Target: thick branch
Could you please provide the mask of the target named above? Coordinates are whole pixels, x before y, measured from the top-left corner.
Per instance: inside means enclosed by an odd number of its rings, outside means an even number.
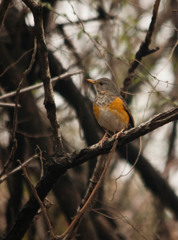
[[[45,98],[44,103],[47,113],[48,118],[50,121],[53,130],[54,142],[54,149],[59,152],[63,150],[62,143],[60,138],[58,134],[58,128],[59,128],[57,120],[56,110],[56,106],[54,101],[52,84],[51,83],[51,79],[49,66],[48,55],[47,47],[45,41],[45,37],[43,23],[42,9],[41,4],[39,1],[29,0],[24,0],[24,2],[30,9],[32,11],[35,23],[35,34],[37,41],[38,51],[39,57],[39,61],[41,72],[41,76],[44,86],[45,94]]]
[[[57,179],[65,173],[67,169],[72,168],[78,166],[92,158],[102,154],[108,153],[112,147],[116,138],[114,136],[104,142],[102,148],[99,143],[92,146],[81,150],[78,154],[74,153],[70,155],[65,156],[58,156],[56,155],[52,157],[47,156],[45,157],[46,167],[46,172],[44,176],[41,180],[36,187],[37,192],[41,200],[43,200],[52,188]],[[141,136],[142,136],[170,122],[178,119],[178,107],[170,109],[166,112],[159,114],[155,116],[150,120],[142,124],[137,127],[125,132],[119,137],[118,142],[118,146],[122,146],[129,142],[130,142]],[[40,205],[32,195],[29,201],[20,213],[12,230],[8,234],[6,239],[9,240],[13,239],[14,240],[21,239],[25,233],[29,226],[33,218],[36,214]],[[168,188],[171,193],[174,200],[174,205],[168,201],[163,203],[167,206],[172,210],[178,219],[178,198],[165,181],[162,178],[162,184],[166,192]]]
[[[141,136],[143,136],[152,131],[172,121],[178,120],[178,107],[176,107],[171,109],[166,112],[159,114],[155,116],[150,120],[144,123],[143,123],[137,127],[131,129],[123,133],[119,136],[118,147],[120,147],[136,139]],[[113,144],[115,140],[114,136],[109,139],[103,143],[103,148],[102,146],[101,148],[99,144],[96,144],[90,147],[84,149],[78,154],[74,157],[73,158],[72,163],[73,167],[77,166],[91,158],[94,157],[99,156],[97,155],[108,153],[112,147]]]

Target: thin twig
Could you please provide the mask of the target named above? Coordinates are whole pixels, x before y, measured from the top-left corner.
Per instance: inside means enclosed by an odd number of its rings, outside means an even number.
[[[163,65],[161,68],[156,74],[157,76],[161,71],[165,70],[164,69],[169,63],[171,59],[172,58],[177,46],[178,46],[178,40],[177,40],[174,45],[172,49],[169,57],[168,58],[167,62],[164,64]]]
[[[36,154],[34,155],[27,160],[21,164],[22,166],[19,166],[14,169],[10,172],[6,174],[3,175],[0,179],[0,184],[5,181],[8,177],[13,175],[18,172],[23,168],[21,167],[24,166],[24,167],[28,165],[31,161],[39,156],[40,155]]]
[[[20,160],[18,160],[23,171],[24,175],[24,176],[26,179],[33,193],[33,194],[38,202],[41,208],[43,214],[46,220],[50,234],[50,240],[56,239],[54,238],[54,234],[52,226],[46,211],[46,209],[42,201],[41,201],[39,196],[35,188],[32,183],[30,178],[28,174],[25,166],[23,165],[22,164]]]
[[[99,158],[98,158],[95,169],[94,170],[92,176],[90,180],[90,182],[84,197],[83,198],[80,205],[79,209],[77,211],[83,207],[90,195],[95,187],[95,186],[97,183],[103,170],[104,170],[106,159],[105,160],[106,155],[104,155]]]
[[[12,108],[16,107],[16,105],[13,103],[8,103],[0,102],[0,107],[8,107]],[[19,104],[17,106],[19,108],[22,106]]]
[[[36,190],[41,200],[43,200],[54,185],[54,184],[68,169],[76,167],[91,159],[100,155],[108,153],[112,147],[115,140],[116,139],[112,137],[103,143],[102,147],[98,144],[83,149],[78,153],[73,153],[62,157],[57,155],[53,156],[44,156],[46,159],[46,167],[48,170],[40,181],[36,186]],[[127,131],[122,133],[118,140],[118,147],[121,147],[130,142],[172,121],[178,120],[178,107],[169,110],[163,113],[157,115],[148,121],[138,126]],[[147,182],[146,184],[152,191],[162,202],[166,206],[171,209],[177,219],[178,217],[178,199],[175,193],[167,183],[151,166],[145,159],[143,162],[136,165],[136,169],[140,170],[142,166],[148,167],[148,173],[150,174],[149,181],[158,181],[161,186],[155,185],[151,187],[151,184]],[[34,200],[34,196],[31,197],[24,207],[18,215],[17,219],[12,229],[7,235],[5,239],[7,240],[22,239],[30,224],[32,220],[36,214],[38,210],[38,206],[36,201]],[[166,197],[164,192],[159,189],[163,189],[169,196],[169,198]],[[154,176],[150,175],[153,174]]]
[[[156,0],[153,8],[153,12],[151,21],[146,35],[145,38],[144,42],[141,43],[140,47],[135,56],[135,59],[128,70],[127,76],[124,81],[123,86],[122,90],[121,88],[121,93],[124,98],[126,97],[125,91],[126,93],[135,75],[135,71],[143,57],[144,57],[155,52],[160,49],[158,47],[154,49],[149,49],[149,44],[150,46],[152,36],[154,29],[157,17],[159,6],[161,0]]]
[[[128,176],[135,168],[136,165],[138,161],[141,154],[142,148],[142,140],[140,136],[139,141],[140,139],[139,151],[136,159],[130,170],[126,173],[124,174],[120,174],[120,176],[114,179],[115,183],[115,189],[112,196],[111,201],[113,201],[116,193],[117,191],[117,181],[122,177]]]
[[[41,180],[44,175],[44,166],[42,156],[42,151],[38,145],[37,148],[39,152],[39,157],[41,165],[41,173],[40,178]]]
[[[97,43],[92,37],[86,30],[84,25],[82,21],[79,17],[75,11],[74,7],[73,6],[69,0],[69,4],[70,4],[73,11],[74,15],[76,15],[77,18],[80,23],[81,28],[83,31],[88,37],[93,44],[95,48],[96,48],[99,53],[101,58],[103,59],[109,70],[113,76],[114,79],[116,79],[115,75],[112,69],[107,60],[106,60],[104,55],[99,48]]]
[[[76,226],[78,222],[79,222],[81,218],[84,214],[85,212],[92,200],[98,190],[100,186],[104,176],[109,166],[112,159],[113,154],[116,148],[118,142],[117,138],[114,142],[113,147],[111,149],[110,154],[109,152],[107,162],[101,175],[99,179],[92,192],[88,198],[86,202],[80,210],[78,210],[78,212],[65,232],[59,236],[56,237],[56,239],[71,239],[71,237],[73,230],[78,226]]]
[[[0,28],[1,28],[4,22],[5,18],[7,14],[7,12],[9,8],[10,4],[12,0],[4,0],[1,2],[0,9]]]
[[[16,133],[18,122],[18,107],[19,103],[18,105],[19,99],[19,92],[21,88],[21,87],[24,79],[23,76],[18,86],[16,91],[15,102],[15,107],[14,109],[13,120],[11,133],[12,139],[12,145],[9,156],[5,163],[4,163],[2,172],[0,173],[0,177],[4,174],[8,166],[13,159],[18,145],[17,144]]]
[[[86,19],[79,21],[81,20],[66,22],[67,23],[58,24],[57,27],[59,28],[64,27],[70,25],[76,25],[81,23],[81,21],[84,23],[86,23],[94,21],[100,21],[107,20],[112,19],[111,20],[115,18],[116,17],[108,14],[107,16],[109,17],[106,19],[107,18],[104,19],[100,17],[100,16],[88,19]]]
[[[32,68],[35,61],[36,54],[37,50],[37,42],[35,37],[34,41],[34,45],[33,52],[30,63],[27,69],[23,72],[24,77],[25,79],[30,72]]]
[[[140,228],[138,228],[132,223],[130,221],[126,216],[121,214],[121,212],[117,213],[119,212],[115,211],[117,210],[113,208],[112,211],[110,209],[110,214],[108,214],[101,212],[101,209],[97,210],[99,209],[93,209],[92,211],[97,213],[105,217],[110,219],[114,219],[118,220],[120,218],[131,227],[132,227],[133,230],[138,233],[141,237],[141,239],[148,240],[139,229]],[[111,206],[108,207],[111,209]],[[115,217],[112,216],[115,215]]]
[[[67,72],[65,73],[53,78],[51,78],[51,82],[54,83],[59,80],[70,77],[71,76],[83,73],[83,70],[77,70],[79,71]],[[22,93],[30,91],[43,87],[43,83],[38,83],[40,84],[36,84],[32,86],[26,87],[21,89],[19,93],[21,94]],[[0,96],[0,100],[15,96],[16,92],[17,91],[12,91],[12,92],[4,94],[5,95]]]
[[[28,50],[19,57],[18,60],[14,62],[4,69],[4,70],[0,75],[1,78],[9,69],[13,67],[21,61],[24,56],[25,56],[33,50],[33,48],[32,48]]]
[[[29,66],[28,67],[23,73],[22,76],[22,78],[19,83],[17,89],[15,93],[15,106],[13,118],[12,129],[12,145],[9,156],[7,160],[4,164],[2,172],[0,173],[0,177],[4,174],[8,166],[13,159],[17,148],[17,145],[16,132],[18,124],[18,112],[19,98],[19,94],[22,87],[23,83],[26,79],[26,77],[29,73],[30,72],[32,67],[35,60],[36,53],[37,49],[36,44],[36,40],[34,40],[34,49]]]

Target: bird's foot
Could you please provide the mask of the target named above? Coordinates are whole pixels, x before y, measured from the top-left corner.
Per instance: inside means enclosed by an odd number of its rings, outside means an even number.
[[[120,131],[115,134],[114,135],[115,139],[117,140],[119,137],[120,136],[122,135],[125,129],[124,128],[120,130],[122,131]]]
[[[99,142],[99,144],[102,148],[103,145],[103,143],[107,138],[107,136],[108,132],[106,131],[103,137]]]

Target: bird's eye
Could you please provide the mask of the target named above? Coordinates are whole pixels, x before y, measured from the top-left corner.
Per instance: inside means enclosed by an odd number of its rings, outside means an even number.
[[[101,82],[99,82],[100,86],[102,86],[104,84]]]

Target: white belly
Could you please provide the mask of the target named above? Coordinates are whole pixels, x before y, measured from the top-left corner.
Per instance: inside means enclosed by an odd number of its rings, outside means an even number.
[[[126,129],[127,127],[127,125],[123,123],[122,119],[122,115],[119,115],[118,113],[115,115],[107,110],[108,109],[102,108],[100,108],[99,118],[98,119],[98,123],[99,123],[101,127],[105,128],[107,130],[114,132],[114,133],[117,132],[121,131],[122,129]]]

